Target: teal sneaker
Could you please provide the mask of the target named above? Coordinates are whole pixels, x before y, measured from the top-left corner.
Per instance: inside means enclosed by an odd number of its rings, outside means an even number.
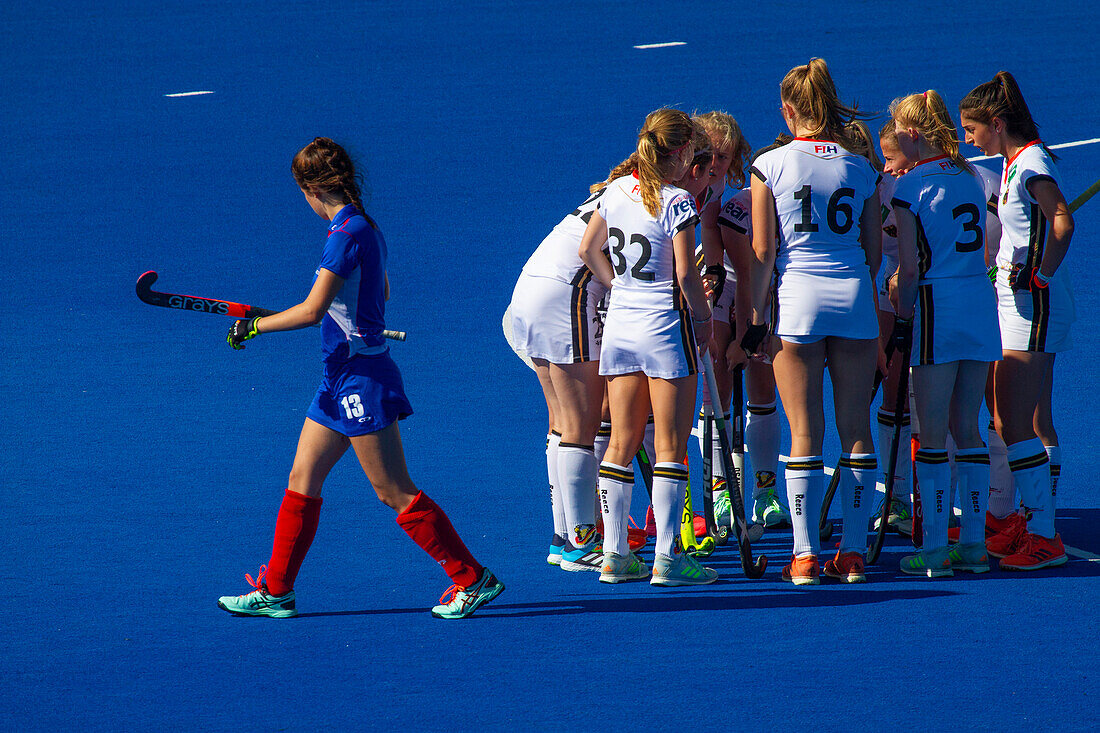
[[[470,615],[481,606],[497,597],[504,590],[505,586],[492,573],[489,569],[484,568],[480,579],[470,587],[463,588],[453,585],[444,592],[440,599],[440,605],[434,606],[431,612],[433,617],[447,619],[455,619],[464,618]]]
[[[949,557],[949,546],[929,550],[923,550],[914,555],[904,556],[901,561],[900,568],[903,573],[914,575],[926,575],[931,578],[953,576],[952,564]]]
[[[752,522],[756,524],[760,524],[767,528],[778,528],[790,526],[791,520],[789,511],[780,501],[774,488],[768,488],[754,498]]]
[[[263,616],[277,618],[287,618],[297,616],[294,590],[279,596],[273,595],[268,592],[264,579],[266,572],[266,566],[262,566],[255,580],[246,573],[246,580],[255,590],[249,593],[238,596],[226,596],[219,598],[217,603],[218,607],[232,614],[240,616]]]
[[[984,542],[958,544],[950,546],[949,555],[950,564],[954,571],[963,571],[977,573],[989,572],[990,568],[987,551]]]
[[[887,517],[887,528],[902,536],[912,537],[912,518],[909,501],[893,495]],[[880,500],[873,516],[871,531],[877,531],[880,522],[882,505]]]
[[[562,550],[559,567],[564,570],[572,572],[591,571],[600,572],[603,562],[603,553],[602,544],[596,543],[581,547],[575,547],[567,541]]]
[[[643,580],[650,578],[650,569],[637,555],[632,552],[625,557],[617,553],[607,552],[604,557],[599,578],[600,583],[616,583]]]
[[[701,585],[713,583],[718,577],[717,571],[701,566],[696,559],[686,552],[682,552],[675,557],[659,554],[655,555],[651,579],[651,584],[661,586],[678,586]]]
[[[547,556],[547,563],[555,566],[560,565],[563,550],[566,541],[555,533],[551,541]]]

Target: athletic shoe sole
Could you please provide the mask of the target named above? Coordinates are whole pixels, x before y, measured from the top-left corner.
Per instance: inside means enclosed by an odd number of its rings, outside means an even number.
[[[1068,562],[1068,558],[1065,554],[1059,557],[1055,557],[1037,564],[1024,566],[1007,564],[1002,560],[999,565],[1001,569],[1005,570],[1020,571],[1024,571],[1037,570],[1050,567],[1055,567],[1063,565]]]
[[[288,610],[258,611],[242,611],[229,608],[220,599],[217,603],[219,608],[235,616],[242,617],[259,617],[282,618],[290,618],[298,616],[298,612],[294,609]]]

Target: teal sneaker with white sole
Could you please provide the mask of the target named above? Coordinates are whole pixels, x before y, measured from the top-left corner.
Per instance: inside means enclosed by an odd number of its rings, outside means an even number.
[[[989,572],[990,568],[986,547],[984,542],[959,544],[950,546],[949,559],[953,571],[963,571],[977,573],[975,574]]]
[[[777,528],[790,526],[791,520],[789,511],[780,501],[774,488],[767,488],[760,495],[754,496],[752,523],[761,524],[767,528]]]
[[[655,555],[650,584],[660,586],[685,586],[709,584],[715,582],[718,577],[717,571],[701,566],[696,559],[686,552],[682,552],[675,557],[659,554]]]
[[[615,583],[645,580],[651,577],[649,567],[631,551],[626,557],[613,552],[606,552],[604,558],[599,578],[600,583]]]
[[[930,550],[923,550],[914,555],[904,556],[899,564],[902,572],[911,575],[925,575],[931,578],[953,576],[952,564],[949,557],[950,550],[947,546]]]
[[[480,579],[474,584],[466,588],[461,588],[454,584],[444,592],[440,599],[440,605],[434,606],[431,612],[433,617],[447,619],[455,619],[464,618],[470,615],[480,607],[497,597],[506,587],[492,573],[489,569],[484,568]]]
[[[264,581],[267,566],[262,566],[255,580],[246,573],[246,580],[255,590],[249,593],[238,596],[226,596],[219,598],[217,603],[218,607],[232,614],[240,616],[263,616],[275,618],[287,618],[297,616],[295,593],[291,590],[285,594],[276,596],[269,592]]]
[[[547,563],[555,566],[560,565],[562,554],[566,541],[555,533],[550,544],[547,556]]]

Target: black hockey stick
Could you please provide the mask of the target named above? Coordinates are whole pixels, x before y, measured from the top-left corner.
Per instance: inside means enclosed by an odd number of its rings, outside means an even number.
[[[738,476],[733,465],[729,435],[726,431],[725,420],[721,413],[716,413],[714,417],[719,438],[724,469],[727,475],[727,485],[731,506],[731,528],[737,541],[743,570],[746,576],[752,579],[758,579],[763,576],[767,565],[767,557],[763,555],[753,560],[740,484],[736,481]],[[704,353],[700,361],[712,405],[718,405],[720,401],[714,370],[713,362],[709,353]]]
[[[878,526],[867,552],[866,560],[867,564],[875,564],[880,554],[884,540],[896,476],[895,476],[905,409],[909,398],[909,371],[910,349],[905,349],[897,354],[902,358],[902,369],[897,390],[894,411],[894,424],[886,476],[884,501],[880,514]]]
[[[279,311],[228,301],[198,296],[162,292],[151,290],[158,277],[157,271],[148,271],[140,276],[136,284],[137,295],[145,303],[156,306],[229,316],[240,319],[248,319],[256,317],[273,315]],[[405,341],[408,333],[401,331],[383,330],[383,337],[399,341]]]

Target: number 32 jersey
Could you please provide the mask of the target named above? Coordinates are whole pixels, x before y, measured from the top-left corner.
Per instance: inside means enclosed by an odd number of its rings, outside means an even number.
[[[985,274],[984,235],[987,198],[980,180],[976,175],[959,167],[945,155],[920,161],[897,181],[892,200],[893,207],[909,209],[916,219],[916,244],[921,281],[947,277],[966,277]]]
[[[699,220],[693,197],[685,190],[665,183],[660,190],[660,211],[657,217],[651,216],[642,203],[639,181],[633,174],[613,180],[596,206],[607,225],[609,251],[615,276],[612,282],[611,305],[640,308],[665,309],[686,307],[676,279],[675,262],[672,241],[676,234],[686,229],[695,227]]]
[[[835,142],[797,138],[789,144],[766,152],[757,158],[750,171],[772,190],[776,205],[778,244],[776,268],[780,273],[791,270],[820,275],[842,275],[867,271],[866,257],[859,240],[860,231],[859,220],[866,200],[875,194],[880,176],[864,157],[851,153]]]

